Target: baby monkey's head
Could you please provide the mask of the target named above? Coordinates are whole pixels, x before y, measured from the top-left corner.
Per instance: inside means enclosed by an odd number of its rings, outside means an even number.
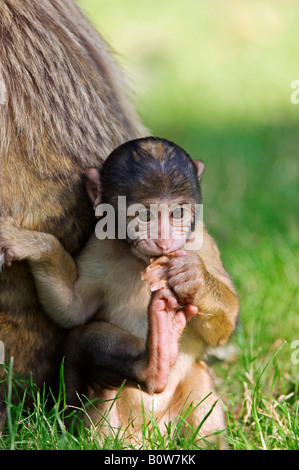
[[[200,161],[193,161],[187,153],[179,146],[164,139],[153,137],[147,137],[126,142],[114,150],[105,161],[100,172],[94,169],[87,170],[87,190],[95,209],[100,204],[112,206],[115,219],[114,223],[118,228],[119,233],[120,224],[126,225],[126,241],[130,246],[136,256],[145,259],[170,253],[184,248],[187,239],[194,226],[195,212],[196,208],[201,202],[200,179],[204,169],[204,164]]]

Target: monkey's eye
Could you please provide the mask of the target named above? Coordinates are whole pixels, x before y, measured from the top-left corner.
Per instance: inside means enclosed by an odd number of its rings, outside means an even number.
[[[184,217],[185,213],[184,208],[182,207],[177,207],[171,212],[170,217],[173,219],[182,219]]]
[[[139,220],[143,222],[148,222],[152,220],[153,216],[152,212],[150,210],[147,210],[140,212],[138,216]]]

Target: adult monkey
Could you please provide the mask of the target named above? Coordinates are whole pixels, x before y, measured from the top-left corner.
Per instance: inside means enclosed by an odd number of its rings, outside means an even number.
[[[72,0],[1,0],[0,5],[1,30],[0,39],[0,76],[2,96],[0,108],[0,216],[13,216],[23,227],[55,234],[69,253],[75,255],[83,246],[94,226],[94,215],[87,198],[81,175],[86,167],[97,166],[111,150],[124,141],[142,135],[143,129],[125,94],[120,72],[110,57],[108,47],[98,33],[93,29]],[[60,349],[64,339],[64,331],[53,324],[44,314],[36,295],[32,277],[26,263],[19,263],[0,275],[0,340],[4,342],[6,352],[14,357],[14,369],[27,379],[32,371],[34,382],[39,386],[44,382],[50,384],[54,378],[60,361]],[[0,429],[5,421],[4,390],[0,388]]]

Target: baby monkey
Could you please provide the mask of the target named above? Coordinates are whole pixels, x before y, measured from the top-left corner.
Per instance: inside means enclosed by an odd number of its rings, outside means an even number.
[[[194,408],[186,420],[196,429],[203,421],[199,433],[204,436],[225,428],[224,414],[207,367],[201,358],[207,346],[217,346],[226,342],[234,331],[239,311],[239,303],[231,279],[222,264],[218,248],[195,213],[201,202],[200,180],[204,167],[201,161],[193,161],[182,148],[164,139],[148,137],[127,142],[113,151],[105,161],[101,170],[91,169],[86,170],[86,189],[96,213],[100,218],[95,231],[75,262],[53,235],[21,228],[12,218],[0,218],[0,250],[6,266],[17,260],[27,260],[31,268],[40,300],[46,312],[54,322],[65,328],[72,328],[68,335],[65,352],[65,384],[68,404],[80,407],[82,394],[98,402],[88,412],[95,425],[104,414],[110,426],[123,427],[129,433],[129,424],[133,422],[135,435],[141,434],[144,413],[142,405],[154,416],[163,432],[170,421],[174,421],[178,414],[192,403]],[[118,396],[117,393],[124,380],[125,384]],[[212,413],[204,420],[216,401]],[[115,403],[111,408],[111,400],[117,396]]]

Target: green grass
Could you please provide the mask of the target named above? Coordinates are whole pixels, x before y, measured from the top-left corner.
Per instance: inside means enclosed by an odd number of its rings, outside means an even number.
[[[227,407],[228,427],[228,441],[233,449],[294,449],[298,447],[298,364],[292,362],[292,343],[299,339],[299,170],[298,159],[299,137],[299,105],[290,104],[291,82],[298,79],[298,46],[299,32],[296,24],[299,8],[295,3],[257,1],[223,2],[219,0],[206,1],[152,0],[141,4],[139,0],[80,1],[96,26],[100,27],[119,54],[118,58],[128,71],[129,80],[136,94],[135,101],[138,110],[152,133],[175,141],[188,151],[193,158],[202,158],[206,166],[203,183],[204,220],[220,247],[224,263],[234,279],[241,301],[240,324],[232,342],[238,352],[233,362],[216,363],[213,369],[217,377],[218,388]]]
[[[137,445],[130,442],[124,437],[124,429],[117,429],[110,427],[107,415],[98,415],[101,423],[97,429],[93,426],[87,428],[82,419],[84,414],[76,418],[76,432],[68,431],[66,424],[66,418],[73,417],[76,410],[66,405],[64,390],[63,374],[61,372],[59,393],[54,395],[51,391],[46,393],[45,389],[40,390],[35,387],[33,381],[25,381],[20,377],[13,377],[13,362],[9,366],[5,366],[7,374],[6,383],[8,391],[7,402],[7,427],[0,437],[0,449],[13,450],[134,450],[196,450],[216,447],[204,438],[199,438],[198,433],[205,420],[213,410],[214,404],[195,430],[187,422],[187,418],[193,410],[193,405],[185,406],[173,422],[169,424],[164,434],[161,431],[153,416],[143,407],[143,416],[142,439]],[[19,398],[17,405],[10,403],[11,391],[17,387]],[[29,410],[24,404],[28,394],[33,399],[33,407]],[[111,401],[110,408],[114,407],[116,399]],[[107,423],[109,427],[109,431],[104,427]],[[60,371],[63,372],[63,365]]]
[[[139,0],[81,0],[81,4],[95,24],[118,52],[118,59],[126,69],[138,111],[152,134],[174,140],[194,157],[203,159],[206,166],[203,182],[204,218],[209,230],[218,242],[224,263],[234,280],[241,300],[240,324],[231,342],[237,352],[230,361],[216,362],[213,366],[218,391],[225,402],[228,425],[226,435],[230,449],[298,449],[298,365],[292,358],[292,343],[299,339],[299,210],[299,170],[298,159],[299,137],[299,105],[291,105],[291,81],[298,79],[298,45],[299,33],[296,21],[299,13],[299,6],[294,2],[272,1],[208,1],[152,0],[144,3]],[[11,423],[7,433],[0,438],[0,448],[37,449],[89,449],[99,448],[92,431],[73,436],[63,426],[61,406],[56,405],[48,412],[45,407],[46,397],[35,390],[35,409],[30,413],[24,410],[21,401],[18,407],[11,407]],[[164,438],[156,430],[144,440],[144,448],[201,448],[202,444],[194,438],[188,442],[181,437],[179,427]],[[104,445],[111,448],[122,448],[125,444],[117,432],[115,437]]]

